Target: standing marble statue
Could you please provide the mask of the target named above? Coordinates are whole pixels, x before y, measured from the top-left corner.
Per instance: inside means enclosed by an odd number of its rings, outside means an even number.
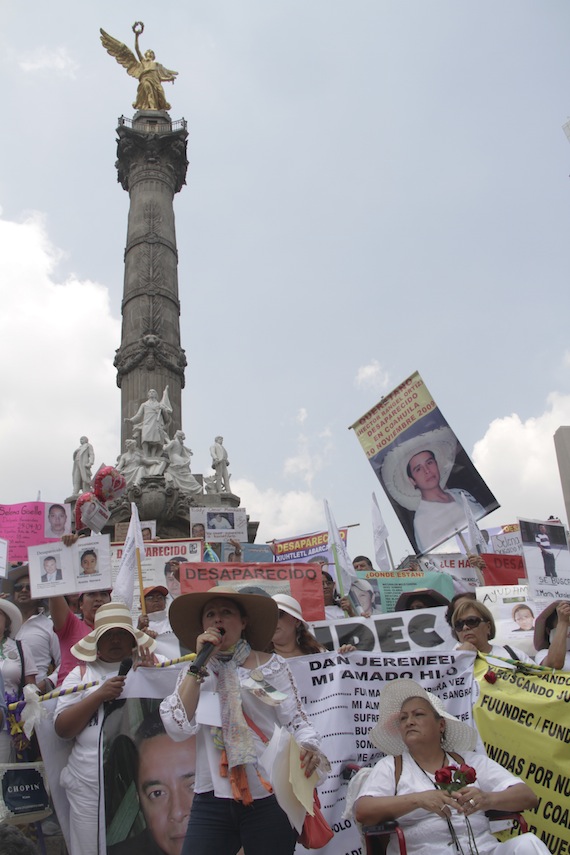
[[[73,452],[73,467],[72,471],[73,487],[73,495],[79,496],[82,493],[90,491],[91,487],[92,472],[91,468],[94,463],[94,451],[86,436],[80,437],[80,446]]]
[[[184,446],[185,435],[182,430],[177,430],[173,439],[164,445],[164,449],[169,461],[169,465],[164,474],[166,481],[172,483],[182,491],[194,495],[202,494],[202,488],[200,484],[190,471],[190,459],[193,454],[191,450]]]
[[[144,456],[158,458],[162,453],[164,443],[169,439],[166,426],[169,422],[172,412],[167,385],[159,402],[157,392],[153,389],[149,390],[147,401],[143,402],[134,417],[124,419],[134,425],[133,436],[140,440],[140,444]]]
[[[223,436],[217,436],[214,443],[210,448],[210,452],[212,459],[212,467],[215,471],[216,475],[216,493],[226,492],[230,494],[230,477],[228,471],[229,462],[227,452],[223,445]]]

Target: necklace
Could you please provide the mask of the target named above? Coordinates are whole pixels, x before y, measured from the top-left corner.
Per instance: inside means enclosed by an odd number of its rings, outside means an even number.
[[[410,755],[416,765],[422,772],[425,776],[431,782],[435,789],[439,789],[435,783],[430,776],[430,775],[417,761],[411,753]],[[447,760],[447,754],[442,748],[443,760],[442,767],[446,766]]]

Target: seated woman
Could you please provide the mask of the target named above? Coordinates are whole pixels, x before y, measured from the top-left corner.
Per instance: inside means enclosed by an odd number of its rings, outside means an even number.
[[[382,758],[366,777],[352,779],[358,788],[354,801],[354,817],[362,825],[372,825],[396,819],[404,829],[408,855],[430,852],[468,853],[477,851],[469,845],[471,830],[479,855],[549,853],[546,847],[534,834],[526,834],[500,844],[491,833],[485,810],[518,811],[533,808],[539,801],[527,784],[484,755],[471,751],[476,741],[476,730],[446,712],[441,701],[411,679],[399,679],[385,686],[380,696],[378,721],[369,735],[370,740],[388,756]],[[466,763],[476,775],[474,782],[451,793],[437,787],[436,772],[444,767]],[[387,851],[388,855],[399,851],[395,838],[391,838]]]
[[[307,718],[289,668],[281,657],[264,652],[274,635],[278,614],[277,604],[270,597],[236,592],[231,588],[217,587],[206,592],[181,595],[172,604],[169,614],[172,627],[184,646],[199,653],[207,644],[215,648],[207,669],[189,665],[181,671],[174,694],[163,700],[160,709],[166,731],[178,742],[196,734],[196,773],[195,794],[182,855],[234,855],[242,845],[245,855],[293,855],[298,834],[268,787],[259,763],[265,744],[263,737],[271,738],[276,724],[290,732],[300,747],[300,760],[305,776],[328,772],[328,762],[320,751],[320,738]]]
[[[489,609],[479,601],[461,600],[453,614],[451,623],[453,636],[459,641],[455,648],[459,650],[479,651],[491,657],[497,657],[517,660],[521,662],[534,664],[532,658],[522,650],[506,645],[502,646],[490,643],[496,633],[496,628],[493,616]],[[498,661],[494,663],[497,667],[512,667],[507,662]]]
[[[74,740],[67,766],[61,771],[60,784],[66,791],[70,807],[70,852],[85,855],[98,855],[99,775],[99,739],[104,716],[104,702],[115,700],[121,695],[126,677],[118,675],[121,662],[133,656],[139,647],[142,664],[150,664],[150,653],[156,645],[155,640],[133,627],[130,611],[125,604],[110,601],[100,606],[96,612],[93,630],[70,649],[74,657],[84,663],[73,668],[64,680],[62,688],[67,689],[82,683],[98,681],[97,685],[80,693],[65,694],[58,698],[54,719],[56,733],[62,738]]]
[[[547,667],[554,668],[559,670],[570,671],[570,637],[569,633],[570,619],[570,601],[556,601],[548,605],[535,620],[534,645],[537,651],[536,662]]]

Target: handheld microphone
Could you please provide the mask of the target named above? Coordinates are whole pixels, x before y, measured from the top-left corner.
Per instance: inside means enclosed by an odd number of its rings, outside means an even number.
[[[132,667],[133,663],[132,657],[128,657],[121,661],[120,667],[118,672],[118,676],[126,676]]]
[[[217,645],[210,642],[206,642],[190,666],[189,671],[193,673],[199,674],[201,670],[206,664],[216,650]],[[225,629],[220,628],[219,631],[223,638],[225,634]]]

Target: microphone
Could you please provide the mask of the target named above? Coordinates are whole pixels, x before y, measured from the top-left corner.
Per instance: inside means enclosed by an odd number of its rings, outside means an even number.
[[[118,672],[118,676],[126,676],[133,666],[133,662],[132,657],[128,657],[121,661],[120,667]]]
[[[190,666],[189,671],[193,673],[199,674],[201,670],[206,664],[216,650],[217,645],[210,642],[206,642]],[[225,634],[225,629],[220,628],[219,631],[223,638]]]

